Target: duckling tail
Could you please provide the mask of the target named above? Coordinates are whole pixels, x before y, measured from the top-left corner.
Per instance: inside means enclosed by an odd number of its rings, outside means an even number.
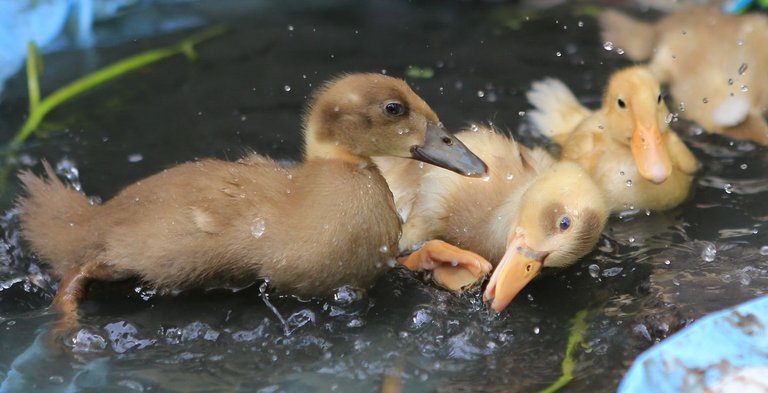
[[[550,78],[533,83],[531,88],[526,94],[527,100],[536,108],[527,114],[533,127],[545,136],[560,144],[564,143],[570,133],[585,119],[591,114],[590,110],[581,105],[569,88],[561,80]]]
[[[86,196],[67,186],[59,180],[48,162],[43,161],[46,173],[46,177],[38,177],[30,171],[23,171],[18,176],[26,191],[26,196],[19,198],[17,203],[23,236],[39,256],[52,266],[59,277],[63,276],[64,272],[85,261],[85,250],[89,249],[88,245],[95,240],[95,231],[91,224],[93,214],[97,207],[90,204]]]
[[[605,42],[611,42],[616,48],[622,48],[628,57],[635,62],[647,60],[651,57],[657,40],[656,36],[657,34],[654,24],[638,21],[616,10],[608,10],[599,15],[598,19],[602,30],[602,37]]]

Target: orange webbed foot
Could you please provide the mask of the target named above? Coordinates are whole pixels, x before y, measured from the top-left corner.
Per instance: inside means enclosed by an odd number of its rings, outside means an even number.
[[[420,249],[407,256],[399,258],[399,263],[411,270],[418,271],[429,270],[433,271],[433,281],[444,288],[457,292],[461,292],[472,287],[480,282],[493,268],[492,264],[476,253],[460,248],[439,240],[427,241]]]

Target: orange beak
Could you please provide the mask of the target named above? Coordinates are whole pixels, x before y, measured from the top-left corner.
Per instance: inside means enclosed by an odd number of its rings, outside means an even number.
[[[664,182],[670,175],[672,171],[671,161],[662,140],[660,131],[656,122],[652,122],[650,127],[646,126],[641,121],[636,120],[630,144],[631,150],[640,175],[644,178],[656,184]]]
[[[483,296],[484,301],[491,301],[491,308],[497,312],[503,311],[529,282],[538,275],[542,268],[544,259],[550,253],[535,251],[528,247],[521,236],[517,236],[508,246],[506,252],[497,266],[487,286]]]

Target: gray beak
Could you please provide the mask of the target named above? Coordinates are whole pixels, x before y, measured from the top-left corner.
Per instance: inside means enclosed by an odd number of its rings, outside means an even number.
[[[429,122],[427,125],[425,141],[422,145],[418,145],[412,146],[410,150],[412,158],[450,170],[465,176],[474,177],[480,177],[486,174],[488,169],[486,164],[466,147],[462,142],[449,133],[442,127]]]

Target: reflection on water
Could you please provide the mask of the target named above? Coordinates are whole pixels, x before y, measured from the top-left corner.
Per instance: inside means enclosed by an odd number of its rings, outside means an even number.
[[[6,391],[64,391],[108,386],[110,391],[378,391],[386,378],[400,383],[406,391],[531,391],[547,387],[559,377],[571,319],[581,310],[587,310],[585,342],[575,350],[575,378],[567,387],[574,391],[612,391],[635,355],[704,314],[763,294],[768,285],[766,179],[768,156],[754,145],[702,134],[683,122],[674,122],[704,166],[690,201],[666,213],[631,212],[611,220],[596,250],[569,270],[552,272],[528,286],[503,315],[491,315],[476,292],[456,297],[407,272],[394,269],[365,295],[353,288],[342,288],[333,299],[303,300],[276,295],[258,285],[238,290],[212,290],[175,295],[160,294],[135,282],[94,283],[83,307],[82,324],[61,340],[45,340],[56,319],[46,308],[57,285],[21,243],[11,205],[18,183],[8,178],[9,193],[3,196],[2,247],[0,254],[0,374]],[[91,194],[109,198],[121,187],[169,165],[202,156],[236,157],[248,147],[284,160],[300,156],[300,109],[312,87],[342,71],[382,71],[403,77],[413,65],[421,71],[409,82],[434,107],[448,127],[455,129],[469,120],[486,120],[513,130],[525,127],[525,91],[531,81],[547,76],[561,77],[585,100],[596,103],[607,75],[625,62],[598,43],[595,19],[574,9],[557,9],[520,22],[519,31],[497,22],[499,15],[508,18],[525,15],[512,6],[342,2],[315,5],[312,10],[292,6],[252,8],[237,15],[212,12],[210,19],[222,19],[234,27],[228,36],[200,47],[202,60],[194,65],[180,59],[159,64],[93,91],[52,113],[44,126],[53,134],[24,147],[22,165],[32,166],[45,156]],[[6,104],[0,108],[0,136],[5,140],[23,120],[26,105],[21,78],[9,81]],[[173,41],[178,37],[161,37],[97,52],[103,62]],[[47,57],[46,64],[79,64],[81,53],[68,53]],[[53,76],[75,71],[51,69]]]

